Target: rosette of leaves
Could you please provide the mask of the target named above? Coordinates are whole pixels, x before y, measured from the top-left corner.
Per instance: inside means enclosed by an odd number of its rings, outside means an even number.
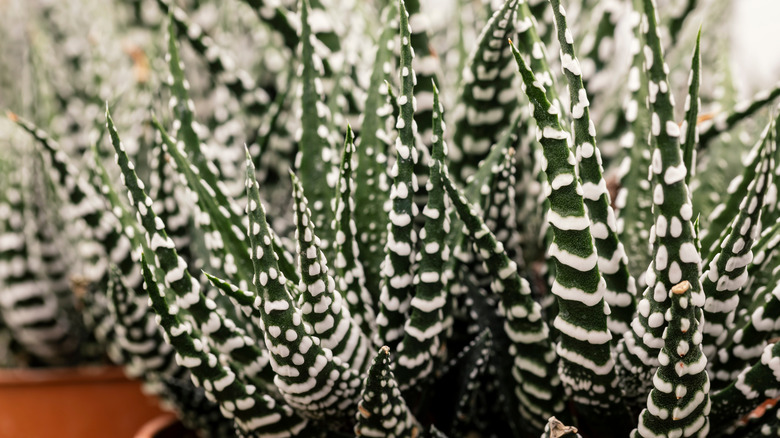
[[[637,0],[618,7],[589,8],[590,2],[493,2],[457,86],[450,89],[431,48],[439,39],[416,1],[381,4],[382,28],[358,41],[339,27],[342,5],[302,0],[297,5],[248,1],[291,62],[285,81],[297,94],[237,78],[214,41],[175,6],[164,30],[170,112],[161,113],[151,151],[132,154],[107,112],[107,131],[129,201],[116,194],[115,166],[90,165],[93,181],[80,174],[37,128],[23,124],[47,150],[55,182],[64,188],[63,215],[85,225],[83,238],[102,250],[80,255],[98,274],[90,291],[92,325],[114,358],[145,377],[191,426],[218,436],[616,436],[751,436],[777,427],[776,408],[764,402],[780,396],[777,337],[780,307],[777,289],[778,197],[777,122],[769,120],[727,191],[707,174],[723,157],[724,133],[771,101],[774,90],[719,117],[698,136],[701,106],[702,56],[710,51],[706,37],[689,42],[680,26],[695,5],[689,1],[681,15],[665,16],[652,0]],[[266,134],[246,136],[266,146],[217,145],[217,154],[241,155],[247,174],[237,177],[232,165],[213,164],[215,132],[228,117],[200,112],[188,59],[179,52],[178,39],[187,40],[216,76],[247,108],[225,110],[239,119],[249,114],[261,118]],[[297,149],[272,166],[292,173],[291,180],[267,178],[271,144],[284,138]],[[683,111],[676,110],[674,73],[691,71]],[[610,57],[616,37],[629,40],[631,63],[620,68]],[[24,209],[10,184],[4,195],[10,212]],[[376,54],[372,65],[343,53],[353,50]],[[679,51],[694,52],[691,62],[669,65]],[[576,19],[599,24],[590,30],[569,26]],[[247,190],[235,197],[228,186],[238,181]],[[559,57],[547,57],[547,46],[559,48]],[[111,105],[117,115],[126,110],[121,102]],[[94,197],[107,205],[81,203]]]

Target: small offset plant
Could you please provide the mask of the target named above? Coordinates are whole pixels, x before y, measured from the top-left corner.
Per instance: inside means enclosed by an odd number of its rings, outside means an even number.
[[[182,7],[159,0],[162,25],[137,14],[135,26],[165,37],[164,63],[135,62],[147,76],[164,78],[165,100],[148,84],[109,100],[96,142],[75,147],[91,158],[83,164],[43,130],[11,112],[8,117],[34,137],[39,148],[0,155],[3,168],[0,321],[12,340],[43,362],[72,361],[86,345],[99,345],[204,436],[309,437],[342,436],[749,437],[779,433],[780,361],[779,228],[777,120],[761,111],[780,93],[779,87],[717,115],[702,112],[703,103],[729,102],[730,85],[703,86],[702,61],[723,56],[684,22],[695,10],[719,10],[688,1],[678,16],[663,16],[653,0],[603,3],[511,0],[479,6],[459,1],[457,30],[430,27],[418,1],[357,4],[347,17],[366,26],[340,27],[345,6],[306,0],[296,3],[247,0],[241,6],[257,16],[233,18],[236,26],[260,19],[267,42],[253,61],[274,74],[248,75]],[[459,69],[452,71],[432,47],[448,38]],[[209,71],[205,79],[184,72],[189,56]],[[81,291],[82,320],[70,294],[67,279]],[[99,101],[99,92],[85,97],[56,93],[60,100]],[[577,11],[581,29],[570,27],[566,8]],[[468,55],[467,29],[481,29]],[[690,73],[686,89],[677,90],[678,72]],[[114,122],[129,110],[142,116]],[[547,47],[558,47],[559,57],[547,57]],[[680,109],[674,94],[686,96]]]

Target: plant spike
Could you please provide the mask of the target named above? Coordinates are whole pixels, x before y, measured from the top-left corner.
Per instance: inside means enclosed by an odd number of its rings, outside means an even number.
[[[765,346],[757,362],[741,371],[735,381],[726,388],[718,392],[712,396],[712,410],[710,418],[712,431],[717,431],[730,426],[740,418],[754,409],[766,399],[776,399],[780,394],[780,379],[776,378],[780,370],[780,343],[773,343]]]
[[[313,335],[320,339],[322,347],[331,350],[334,357],[339,359],[348,367],[360,373],[367,368],[370,349],[370,341],[362,331],[357,321],[353,320],[343,294],[336,286],[336,282],[330,273],[312,217],[300,180],[291,172],[293,191],[292,196],[295,215],[298,261],[301,277],[299,288],[301,292],[297,304],[301,310],[304,322],[313,328]]]
[[[312,204],[313,219],[322,239],[326,255],[330,256],[333,248],[333,239],[334,233],[330,226],[334,218],[331,202],[334,196],[337,176],[337,154],[332,139],[332,133],[330,127],[330,113],[321,96],[323,86],[321,78],[324,74],[321,58],[314,52],[312,30],[309,23],[309,0],[301,0],[299,4],[299,12],[301,16],[301,33],[299,49],[302,64],[299,68],[301,105],[301,131],[298,139],[299,149],[296,159],[296,168],[301,177],[301,182]]]
[[[684,181],[687,171],[682,160],[682,151],[679,144],[680,128],[673,120],[674,104],[667,78],[668,65],[664,63],[663,52],[658,34],[656,11],[653,0],[643,0],[644,10],[641,18],[646,44],[643,48],[645,59],[644,66],[648,79],[648,95],[651,112],[651,132],[656,145],[652,154],[650,173],[653,183],[653,210],[654,224],[651,229],[650,240],[653,246],[653,260],[647,270],[645,278],[647,286],[638,305],[638,314],[632,322],[632,331],[626,333],[620,342],[621,382],[627,393],[633,393],[637,399],[628,400],[631,404],[644,402],[654,370],[659,364],[659,351],[664,347],[663,334],[665,329],[664,316],[670,308],[669,291],[678,284],[688,281],[691,297],[691,306],[700,307],[705,304],[700,279],[700,269],[701,257],[698,251],[692,221],[692,210],[688,188]]]
[[[355,180],[361,182],[354,187],[354,198],[355,208],[353,213],[356,227],[357,242],[365,275],[366,286],[372,296],[373,309],[378,309],[381,273],[381,265],[384,259],[384,243],[387,237],[387,214],[384,207],[388,200],[389,184],[386,171],[387,153],[392,143],[386,128],[389,119],[392,115],[392,106],[387,103],[388,87],[384,81],[390,77],[385,68],[394,56],[388,44],[398,32],[398,7],[393,0],[382,10],[382,21],[385,25],[378,40],[375,58],[365,104],[364,117],[362,124],[362,134],[357,141],[357,166],[355,170]]]
[[[169,156],[164,150],[161,144],[155,144],[151,152],[152,157],[150,166],[153,170],[150,175],[150,196],[154,202],[152,207],[166,226],[166,230],[173,241],[180,255],[187,261],[191,275],[197,275],[198,270],[204,267],[207,262],[191,246],[195,241],[192,228],[192,209],[187,207],[188,198],[179,189],[175,180],[177,175],[173,167],[167,163]],[[96,166],[101,168],[100,178],[106,191],[113,191],[111,180],[103,168],[102,164],[96,159]],[[124,210],[123,206],[114,192],[106,196],[110,199],[116,199],[114,206]],[[137,222],[132,218],[128,222],[133,223],[137,229]],[[137,247],[142,243],[138,242],[133,247]],[[139,242],[144,240],[138,237]]]
[[[517,159],[517,151],[511,147],[504,151],[501,162],[493,168],[494,176],[490,189],[490,193],[486,196],[483,209],[486,223],[496,236],[497,240],[503,243],[510,259],[516,262],[522,270],[525,266],[525,261],[523,257],[520,235],[517,228],[516,188],[517,182],[515,173],[518,168]]]
[[[246,241],[242,233],[243,225],[239,226],[240,222],[233,211],[233,204],[224,194],[222,189],[209,183],[206,178],[200,177],[203,173],[188,160],[189,153],[184,149],[184,143],[180,142],[176,143],[165,131],[155,118],[153,122],[162,137],[162,150],[172,158],[170,163],[178,174],[186,181],[186,186],[192,200],[199,210],[196,215],[200,227],[204,230],[206,245],[212,254],[209,258],[211,268],[219,270],[236,277],[245,284],[251,279],[251,268]],[[206,173],[210,173],[210,169],[206,169]]]
[[[559,99],[555,82],[555,78],[547,61],[547,51],[545,45],[544,40],[540,38],[537,27],[539,24],[530,9],[528,2],[524,1],[520,3],[517,11],[518,19],[516,26],[518,37],[518,43],[523,53],[529,55],[529,60],[528,64],[531,71],[535,73],[537,78],[544,89],[547,98],[550,103],[559,110],[564,111]],[[539,6],[546,10],[548,0],[539,0]],[[546,29],[552,35],[553,27]]]
[[[572,391],[572,398],[581,410],[597,412],[603,422],[613,421],[612,428],[629,428],[621,414],[620,401],[612,390],[617,384],[614,360],[611,355],[611,334],[607,327],[608,306],[604,300],[606,286],[597,266],[598,258],[593,245],[589,221],[585,211],[582,188],[576,174],[575,159],[568,146],[568,134],[560,127],[558,107],[551,105],[546,96],[544,88],[527,66],[521,55],[510,41],[520,73],[526,86],[526,93],[534,106],[534,116],[547,165],[545,171],[552,188],[547,197],[550,203],[548,217],[553,233],[553,241],[548,251],[555,260],[556,275],[551,290],[555,296],[560,310],[553,326],[561,332],[561,340],[556,350],[561,360],[559,372],[566,388]]]
[[[414,118],[419,128],[420,137],[425,145],[431,145],[433,101],[431,84],[437,81],[437,73],[441,68],[441,62],[437,53],[433,51],[430,40],[428,20],[422,18],[421,10],[422,0],[407,0],[401,10],[406,10],[409,16],[405,18],[416,26],[409,29],[410,34],[408,39],[410,43],[414,59],[407,64],[409,69],[416,71],[413,75],[415,88],[413,93],[417,98],[414,107]],[[405,45],[402,41],[401,54],[402,59]]]
[[[438,90],[434,83],[432,88],[434,105],[433,118],[433,141],[427,192],[428,200],[423,212],[426,217],[425,225],[420,234],[423,250],[418,253],[418,268],[415,277],[415,295],[410,302],[411,312],[404,328],[404,335],[398,349],[395,372],[401,391],[418,390],[422,389],[418,386],[432,374],[436,359],[444,345],[445,316],[443,310],[447,303],[445,285],[450,274],[445,269],[449,260],[450,250],[447,241],[447,235],[450,229],[449,219],[446,214],[445,193],[441,178],[441,163],[447,155],[447,145],[444,139],[443,105],[439,101]]]
[[[683,148],[683,162],[686,166],[687,172],[685,180],[686,184],[690,186],[691,178],[695,175],[696,161],[696,148],[698,141],[698,115],[701,104],[701,100],[699,96],[701,61],[700,47],[701,31],[700,27],[698,34],[692,60],[692,65],[689,80],[689,88],[685,103],[685,119],[682,123],[681,128],[681,132],[685,134],[680,137],[680,142]],[[691,4],[698,0],[689,0]]]
[[[360,327],[361,331],[372,339],[376,332],[376,316],[374,310],[375,305],[373,297],[366,286],[366,278],[363,266],[358,260],[362,260],[357,238],[359,234],[355,221],[356,210],[353,195],[354,191],[354,182],[352,177],[354,165],[353,156],[355,150],[354,137],[350,126],[348,125],[341,161],[339,181],[337,185],[337,195],[335,209],[335,223],[332,228],[336,231],[336,257],[334,262],[335,276],[339,290],[344,292],[350,315]]]
[[[220,360],[204,343],[199,332],[193,329],[189,323],[179,318],[178,313],[166,300],[165,293],[160,290],[142,252],[141,261],[145,286],[157,318],[158,324],[163,328],[166,339],[176,350],[176,361],[182,366],[190,370],[194,384],[204,388],[209,399],[218,403],[223,416],[234,419],[237,425],[246,433],[257,434],[269,433],[275,436],[286,437],[298,435],[308,424],[307,420],[299,416],[288,406],[279,403],[268,395],[257,392],[254,386],[245,384],[236,377],[236,372],[231,366],[223,364]]]
[[[406,437],[417,438],[420,434],[420,426],[411,413],[402,396],[392,370],[389,347],[383,346],[374,358],[364,383],[360,401],[357,408],[355,431],[356,436],[397,438]]]
[[[126,286],[121,279],[121,274],[115,266],[110,266],[109,271],[107,294],[109,301],[108,307],[115,322],[116,338],[113,343],[119,354],[118,361],[112,357],[115,363],[122,364],[127,375],[132,378],[141,378],[154,384],[156,391],[160,390],[158,380],[165,377],[181,378],[186,376],[185,368],[179,367],[174,358],[175,353],[170,344],[165,342],[160,327],[153,323],[147,302],[148,297],[138,294]]]
[[[734,217],[734,212],[738,210],[739,206],[748,195],[750,185],[758,176],[758,172],[762,169],[761,162],[764,158],[763,152],[769,147],[768,142],[772,141],[775,133],[765,130],[761,138],[746,155],[741,163],[744,167],[743,173],[735,177],[729,184],[727,189],[728,199],[715,208],[708,219],[710,231],[702,234],[701,241],[703,258],[709,265],[718,251],[718,246],[725,237],[725,233]]]
[[[759,237],[761,229],[760,213],[768,187],[770,187],[775,154],[774,121],[770,121],[762,143],[761,158],[755,169],[755,178],[750,180],[748,192],[739,205],[739,212],[724,232],[718,243],[719,251],[713,251],[711,259],[706,271],[702,276],[702,285],[706,300],[704,307],[704,318],[707,323],[703,331],[704,352],[710,361],[714,361],[716,351],[728,341],[729,325],[734,321],[739,300],[744,293],[739,294],[748,281],[747,265],[753,260],[753,243]],[[719,361],[723,361],[730,354],[726,351],[720,351],[718,357]]]
[[[267,92],[256,84],[253,78],[244,70],[235,68],[233,59],[218,46],[214,41],[200,26],[193,22],[184,10],[167,0],[157,0],[157,4],[164,13],[169,15],[179,34],[183,35],[189,42],[192,47],[207,63],[215,84],[221,84],[225,86],[250,114],[262,115],[267,109],[270,102],[270,98]],[[220,120],[223,124],[226,120]]]
[[[780,218],[780,195],[776,195],[773,193],[780,193],[780,156],[775,156],[775,167],[772,172],[774,176],[772,182],[772,186],[769,190],[765,206],[762,209],[762,220],[767,224],[772,224],[777,223]],[[775,138],[775,142],[780,142],[780,123],[776,119],[775,123],[776,127]],[[776,114],[780,109],[780,105],[775,108]]]
[[[171,155],[175,169],[186,178],[188,187],[197,198],[196,204],[203,214],[195,214],[200,226],[207,231],[206,243],[209,250],[220,255],[209,258],[213,268],[219,269],[229,275],[237,275],[245,284],[251,277],[251,266],[248,259],[243,230],[240,220],[240,209],[226,197],[227,190],[223,182],[219,181],[219,170],[204,154],[200,140],[195,129],[194,104],[189,95],[189,82],[184,78],[183,64],[180,59],[176,38],[174,22],[170,18],[167,31],[168,51],[166,55],[171,73],[168,80],[172,96],[169,104],[176,117],[174,124],[173,140],[156,120],[152,121],[162,136],[164,151]],[[228,219],[235,227],[228,226]]]
[[[748,266],[747,270],[749,279],[738,304],[737,311],[743,321],[749,319],[743,313],[744,309],[751,310],[755,310],[756,305],[766,298],[766,292],[772,288],[771,278],[776,274],[775,270],[778,262],[778,252],[780,249],[780,221],[776,221],[773,226],[768,228],[763,231],[761,236],[755,243],[752,251],[754,252],[753,260]],[[762,222],[764,222],[764,212],[762,212]],[[737,326],[742,325],[737,322]]]
[[[233,210],[233,203],[226,197],[221,189],[208,183],[190,162],[187,157],[188,153],[167,134],[155,118],[154,123],[162,138],[162,148],[172,159],[170,163],[179,175],[184,178],[191,197],[201,213],[197,214],[199,225],[204,229],[206,245],[211,253],[209,260],[211,269],[218,269],[228,275],[235,276],[242,287],[246,287],[252,278],[251,261],[248,255],[248,246],[243,233],[245,227]]]
[[[410,44],[411,32],[409,24],[409,16],[403,0],[399,0],[401,45],[400,72],[401,96],[398,100],[400,114],[396,126],[399,132],[395,145],[397,158],[391,172],[394,178],[390,194],[392,209],[389,216],[388,232],[380,299],[380,310],[377,321],[380,343],[394,345],[400,341],[404,333],[404,325],[410,305],[413,280],[412,274],[413,248],[417,239],[413,222],[418,212],[413,197],[418,188],[414,167],[418,157],[418,152],[415,142],[416,123],[414,119],[416,104],[414,93],[416,78],[412,63],[415,54]]]
[[[748,309],[736,322],[732,328],[726,334],[726,341],[719,347],[713,367],[713,382],[715,389],[720,389],[734,381],[744,366],[760,356],[763,348],[771,341],[770,337],[780,329],[780,289],[776,285],[779,278],[776,271],[772,277],[772,284],[764,290],[755,291],[761,295],[755,299],[756,306],[752,309]]]
[[[554,416],[549,418],[543,433],[542,438],[582,438],[576,427],[570,426],[566,426]]]
[[[189,94],[190,85],[185,77],[184,65],[181,60],[176,37],[175,24],[173,18],[168,18],[166,37],[168,51],[165,56],[170,72],[167,81],[171,94],[169,106],[174,115],[173,132],[172,136],[179,142],[183,143],[182,149],[188,154],[190,162],[199,170],[200,178],[212,187],[225,184],[220,182],[221,170],[215,165],[215,161],[210,160],[205,151],[206,145],[202,144],[196,129],[197,122],[194,115],[195,105]]]
[[[652,258],[652,246],[650,242],[650,229],[653,222],[652,215],[652,187],[648,172],[654,147],[654,137],[650,135],[650,113],[647,87],[643,86],[647,81],[643,65],[644,57],[642,49],[644,39],[640,25],[640,20],[632,20],[633,30],[630,48],[633,59],[628,74],[627,86],[629,93],[623,105],[623,113],[631,128],[620,137],[619,145],[628,151],[620,166],[618,176],[621,186],[614,201],[615,207],[619,212],[617,222],[620,241],[628,248],[632,249],[628,263],[629,273],[637,280],[639,291],[646,286],[645,279],[647,268]],[[637,11],[641,9],[641,0],[632,0],[633,8]]]
[[[491,147],[500,137],[501,133],[509,127],[513,114],[519,106],[515,89],[512,85],[514,74],[511,51],[505,44],[506,39],[514,34],[517,10],[520,0],[506,0],[501,9],[496,11],[482,30],[464,71],[464,82],[455,111],[455,131],[452,144],[459,146],[453,148],[450,169],[459,180],[465,181],[469,175],[475,171],[475,165],[487,157]]]
[[[751,100],[738,103],[731,112],[720,114],[700,130],[699,141],[699,147],[702,151],[707,148],[710,142],[722,133],[728,131],[741,121],[751,116],[761,109],[775,100],[780,94],[780,82],[771,89],[766,89],[755,94]]]
[[[354,371],[346,367],[341,360],[335,359],[331,350],[323,347],[319,338],[311,335],[313,328],[304,323],[301,309],[296,308],[286,286],[287,280],[281,272],[272,248],[272,240],[266,219],[265,208],[260,201],[258,184],[252,159],[246,151],[248,206],[250,252],[255,269],[254,285],[257,296],[253,298],[245,297],[241,307],[260,320],[260,326],[265,334],[265,344],[271,354],[271,364],[276,374],[274,383],[288,404],[305,417],[327,419],[335,426],[339,418],[345,415],[345,411],[355,405],[361,381]],[[252,304],[246,303],[251,298]]]
[[[271,385],[267,378],[263,380],[259,374],[264,368],[263,364],[267,361],[262,351],[254,345],[254,340],[246,336],[243,330],[239,329],[229,313],[224,315],[216,311],[218,307],[216,302],[202,293],[200,283],[189,274],[186,263],[178,254],[171,238],[167,235],[164,224],[154,212],[152,199],[145,194],[143,182],[139,179],[119,137],[107,107],[106,110],[106,126],[109,132],[111,141],[116,153],[116,160],[122,171],[124,183],[128,191],[128,198],[137,213],[138,222],[143,226],[148,247],[155,253],[154,264],[164,278],[165,289],[172,291],[175,297],[176,307],[184,318],[206,336],[210,347],[227,356],[238,370],[250,378],[255,378],[262,388]]]
[[[663,317],[667,322],[662,336],[664,345],[658,356],[659,366],[653,377],[653,388],[648,396],[647,407],[640,415],[637,428],[630,436],[635,437],[654,438],[661,436],[694,436],[702,438],[706,437],[710,428],[708,416],[710,412],[709,379],[706,369],[707,359],[701,349],[701,325],[702,315],[701,308],[695,304],[694,293],[689,282],[685,280],[672,288],[668,295],[671,305]]]
[[[563,388],[560,384],[565,377],[556,378],[556,365],[553,345],[550,341],[548,327],[541,317],[541,306],[532,299],[528,282],[518,274],[516,264],[508,258],[502,244],[496,240],[479,215],[477,210],[455,186],[445,169],[442,177],[446,191],[464,225],[464,231],[472,241],[481,257],[485,269],[492,277],[491,289],[500,295],[499,313],[504,317],[503,329],[511,341],[508,353],[513,358],[511,374],[515,384],[514,392],[519,402],[519,413],[532,430],[541,431],[544,425],[543,420],[551,415],[564,415]],[[609,336],[604,321],[604,337],[608,346]],[[509,416],[518,412],[508,412]],[[601,382],[597,376],[596,382]]]
[[[99,195],[85,178],[78,172],[76,167],[58,144],[44,131],[37,128],[31,123],[9,112],[9,118],[33,136],[44,149],[50,160],[52,170],[51,179],[58,182],[60,186],[65,188],[68,200],[62,211],[63,218],[68,222],[75,225],[74,232],[86,238],[87,243],[79,245],[78,254],[88,264],[82,274],[88,282],[95,283],[106,279],[108,265],[105,255],[109,255],[108,261],[119,267],[132,289],[139,286],[140,276],[130,254],[129,240],[119,230],[112,215],[105,214],[103,204]],[[92,240],[99,245],[88,244]],[[133,278],[136,282],[129,282]]]
[[[607,322],[609,328],[616,339],[628,330],[635,310],[636,284],[627,267],[627,258],[625,248],[618,238],[614,211],[611,206],[611,201],[603,175],[601,155],[596,143],[595,125],[591,119],[587,93],[583,85],[581,67],[574,51],[572,34],[567,25],[565,11],[560,0],[550,0],[556,23],[558,40],[561,47],[561,56],[562,70],[569,85],[571,114],[573,118],[574,144],[578,166],[578,175],[582,183],[583,197],[590,223],[590,229],[598,256],[598,267],[606,286],[604,298],[611,310]]]

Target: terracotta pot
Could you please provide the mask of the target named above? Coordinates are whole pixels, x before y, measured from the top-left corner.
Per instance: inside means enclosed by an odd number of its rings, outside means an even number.
[[[179,420],[173,414],[164,414],[146,423],[136,434],[134,438],[198,438],[195,433],[185,428]]]
[[[142,393],[140,382],[128,380],[119,367],[102,367],[98,366],[54,369],[14,369],[0,370],[0,438],[34,437],[49,438],[132,438],[144,423],[162,414],[155,399]]]

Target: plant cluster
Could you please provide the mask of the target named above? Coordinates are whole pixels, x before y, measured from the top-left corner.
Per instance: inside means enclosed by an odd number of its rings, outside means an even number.
[[[417,1],[355,2],[242,0],[223,19],[232,31],[196,24],[195,15],[214,15],[208,2],[135,1],[124,5],[126,27],[153,37],[148,48],[125,47],[133,62],[132,86],[113,88],[115,52],[49,54],[45,41],[36,46],[43,63],[54,58],[73,79],[68,87],[36,88],[55,116],[34,120],[59,132],[60,142],[33,122],[10,112],[7,117],[36,141],[0,151],[0,338],[7,346],[0,359],[12,364],[70,364],[107,354],[175,410],[184,423],[205,436],[310,437],[534,436],[567,437],[762,436],[780,432],[780,347],[774,339],[780,333],[778,123],[763,110],[780,94],[780,87],[761,93],[751,102],[732,105],[734,90],[727,73],[705,88],[702,66],[722,62],[721,42],[688,28],[695,13],[718,21],[723,5],[689,0],[667,16],[654,0],[571,1],[454,2],[457,25],[439,28]],[[690,73],[686,89],[677,89],[679,73]],[[47,5],[42,20],[60,25]],[[702,107],[730,107],[713,116]],[[105,100],[105,120],[94,114]],[[67,25],[51,27],[68,37]],[[681,110],[673,95],[686,96]]]

